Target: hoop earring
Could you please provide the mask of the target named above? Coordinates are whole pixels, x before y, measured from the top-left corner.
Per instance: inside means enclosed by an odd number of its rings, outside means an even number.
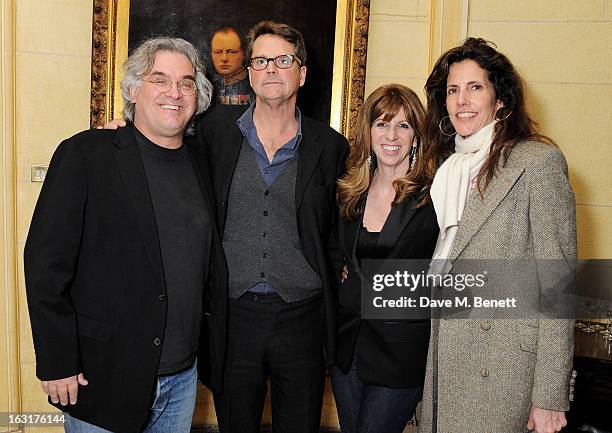
[[[440,132],[446,136],[451,137],[455,135],[456,135],[456,129],[455,131],[453,126],[454,133],[448,133],[444,131],[442,127],[442,123],[444,120],[444,119],[448,118],[450,123],[450,116],[447,115],[441,119],[438,126],[439,126],[439,130],[442,131]],[[451,125],[452,127],[452,122]]]
[[[501,122],[505,120],[511,115],[513,111],[511,110],[505,117],[501,118],[501,119],[497,117],[497,114],[505,107],[501,107],[495,114],[495,120],[498,120],[496,121]]]

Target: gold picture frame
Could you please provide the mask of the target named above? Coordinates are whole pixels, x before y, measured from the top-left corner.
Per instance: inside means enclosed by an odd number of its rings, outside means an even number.
[[[364,96],[370,0],[337,0],[336,27],[334,46],[330,123],[332,127],[351,139],[357,115],[363,101]],[[90,122],[92,127],[98,126],[118,116],[121,111],[122,101],[119,83],[121,79],[121,67],[128,54],[128,37],[130,0],[93,0],[91,88],[91,101]]]

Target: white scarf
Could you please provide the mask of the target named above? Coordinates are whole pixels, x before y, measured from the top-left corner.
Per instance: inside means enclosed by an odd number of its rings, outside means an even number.
[[[455,151],[441,166],[437,171],[431,187],[431,197],[436,213],[440,231],[433,257],[437,264],[434,268],[442,268],[451,251],[465,205],[471,189],[471,184],[476,178],[489,152],[493,137],[495,121],[489,124],[467,138],[461,137],[458,133],[455,137]]]

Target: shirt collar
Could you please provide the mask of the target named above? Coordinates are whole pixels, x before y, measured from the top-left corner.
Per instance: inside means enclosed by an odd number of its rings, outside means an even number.
[[[236,122],[239,128],[244,136],[248,136],[248,132],[255,127],[253,120],[253,113],[255,105],[254,101],[249,107],[240,117]],[[301,141],[302,136],[302,132],[301,123],[302,117],[301,112],[296,105],[295,112],[295,117],[298,125],[298,129],[295,137],[298,139],[292,140],[288,147],[292,149],[295,149],[299,141]]]

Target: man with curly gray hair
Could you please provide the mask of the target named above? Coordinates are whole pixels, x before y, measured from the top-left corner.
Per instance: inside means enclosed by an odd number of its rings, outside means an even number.
[[[158,51],[166,51],[181,54],[189,60],[193,68],[192,80],[195,84],[196,94],[196,106],[195,115],[202,113],[210,106],[212,91],[212,86],[205,74],[205,68],[201,61],[197,50],[192,44],[181,38],[160,37],[146,41],[136,49],[132,53],[123,65],[124,76],[121,82],[121,87],[124,107],[122,113],[124,120],[134,122],[135,104],[131,96],[131,91],[141,88],[143,78],[150,73]]]
[[[224,287],[217,294],[208,269],[224,256],[214,220],[208,171],[193,162],[201,149],[184,136],[195,115],[209,107],[211,88],[195,47],[179,38],[158,38],[147,41],[133,51],[125,63],[122,88],[127,126],[118,130],[87,130],[61,143],[54,155],[33,216],[25,251],[26,288],[37,361],[37,375],[51,403],[65,413],[65,430],[69,433],[134,432],[189,432],[195,402],[197,377],[196,358],[212,368],[208,355],[208,333],[200,328],[215,330],[214,318],[202,323],[201,318],[222,317],[226,306]]]

